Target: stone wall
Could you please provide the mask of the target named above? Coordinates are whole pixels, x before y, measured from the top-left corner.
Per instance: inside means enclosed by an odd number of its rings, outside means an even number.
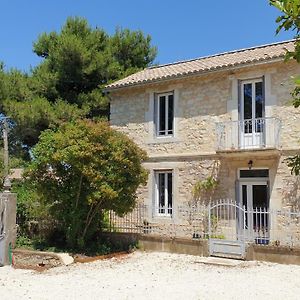
[[[215,132],[216,122],[227,120],[237,120],[238,116],[237,81],[241,79],[250,79],[264,76],[266,89],[266,117],[279,117],[282,121],[281,144],[283,149],[297,148],[300,134],[300,111],[293,108],[290,101],[290,92],[294,86],[291,76],[300,73],[300,67],[293,62],[285,63],[264,64],[259,67],[251,67],[229,72],[224,71],[196,77],[170,81],[164,83],[150,84],[143,87],[128,88],[111,93],[111,124],[131,137],[144,149],[148,152],[148,156],[162,155],[168,153],[174,154],[191,153],[213,153],[216,149],[216,137]],[[155,138],[153,124],[153,93],[166,92],[174,89],[177,101],[175,109],[175,133],[173,138]]]
[[[154,199],[153,191],[154,187],[153,177],[155,170],[169,169],[174,171],[173,198],[175,210],[172,218],[154,218],[151,209],[148,209],[147,220],[152,223],[152,229],[170,236],[174,235],[174,228],[171,224],[183,224],[188,225],[182,230],[182,236],[190,236],[194,230],[192,226],[188,227],[189,222],[188,218],[178,210],[178,206],[188,204],[192,199],[192,188],[197,181],[205,179],[209,176],[214,176],[219,183],[215,191],[206,197],[212,200],[226,198],[237,199],[236,183],[239,169],[248,167],[249,160],[253,160],[253,168],[269,168],[270,209],[276,210],[292,208],[300,210],[300,196],[299,179],[291,175],[285,159],[299,149],[300,127],[300,111],[292,107],[290,100],[290,92],[293,88],[293,82],[291,76],[300,73],[300,66],[293,62],[286,63],[278,62],[254,67],[248,67],[233,71],[222,71],[200,76],[123,89],[111,93],[111,123],[113,127],[127,134],[141,147],[147,151],[149,158],[144,164],[149,171],[148,185],[139,189],[137,194],[139,201],[152,208]],[[265,113],[267,117],[278,117],[282,122],[280,138],[281,143],[279,150],[248,151],[243,153],[221,154],[216,152],[216,122],[238,120],[238,80],[249,79],[263,77],[265,82],[265,89],[266,103]],[[153,112],[154,93],[166,92],[174,90],[175,106],[175,130],[174,137],[168,138],[158,138],[154,137]],[[276,230],[284,226],[285,218],[274,225]]]
[[[236,182],[238,179],[238,173],[240,168],[247,168],[247,164],[250,158],[253,160],[254,168],[265,168],[269,169],[269,188],[270,198],[269,209],[273,211],[287,211],[291,210],[300,212],[299,201],[300,189],[299,182],[299,178],[290,175],[290,171],[286,163],[286,156],[275,153],[262,156],[259,154],[252,155],[248,153],[248,156],[224,157],[213,157],[194,160],[166,162],[145,163],[145,167],[149,169],[149,176],[147,186],[140,188],[138,193],[139,201],[147,205],[147,212],[144,217],[151,225],[150,231],[156,235],[180,237],[187,237],[191,238],[195,233],[203,237],[205,230],[203,227],[203,215],[199,216],[191,221],[188,211],[188,205],[193,202],[192,191],[193,187],[197,181],[206,179],[209,175],[216,178],[218,182],[217,188],[212,192],[204,196],[203,202],[206,203],[210,200],[228,199],[237,200]],[[173,193],[174,209],[172,218],[155,217],[151,208],[153,207],[153,172],[160,169],[172,169],[175,175],[173,180],[175,180]],[[274,240],[281,240],[285,243],[290,242],[284,240],[284,236],[293,233],[293,238],[295,242],[297,238],[296,233],[300,231],[300,225],[295,217],[293,225],[289,216],[282,214],[272,220],[272,232]]]

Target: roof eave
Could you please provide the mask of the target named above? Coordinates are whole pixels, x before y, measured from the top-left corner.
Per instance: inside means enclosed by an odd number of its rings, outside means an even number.
[[[208,70],[204,70],[189,73],[185,74],[181,74],[172,76],[150,80],[145,80],[145,81],[126,84],[117,86],[104,88],[103,92],[108,92],[117,91],[125,89],[138,87],[155,83],[172,81],[173,80],[178,80],[183,78],[194,77],[202,75],[204,75],[212,73],[228,71],[233,70],[245,68],[250,66],[254,66],[267,64],[272,63],[279,62],[284,60],[284,55],[282,55],[275,58],[268,59],[262,60],[258,60],[258,61],[253,63],[253,62],[248,63],[248,62],[230,66],[224,67],[215,68]]]

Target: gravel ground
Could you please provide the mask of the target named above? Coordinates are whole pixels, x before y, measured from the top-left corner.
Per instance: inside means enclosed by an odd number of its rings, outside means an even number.
[[[40,273],[34,271],[14,269],[10,267],[0,267],[0,300],[25,299],[107,299],[178,299],[182,300],[199,299],[282,299],[286,300],[293,299],[300,299],[300,266],[275,264],[259,262],[246,262],[239,266],[229,267],[206,265],[200,263],[202,257],[162,253],[148,253],[136,252],[127,256],[82,264],[77,263],[66,267],[59,267]]]

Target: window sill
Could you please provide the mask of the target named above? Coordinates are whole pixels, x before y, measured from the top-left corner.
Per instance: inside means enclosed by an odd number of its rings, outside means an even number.
[[[159,224],[164,223],[170,223],[174,218],[174,216],[170,215],[164,215],[166,216],[160,215],[154,215],[151,222]]]
[[[180,143],[181,141],[181,140],[175,137],[171,136],[167,137],[154,137],[153,139],[146,141],[146,144],[159,144],[176,143]]]

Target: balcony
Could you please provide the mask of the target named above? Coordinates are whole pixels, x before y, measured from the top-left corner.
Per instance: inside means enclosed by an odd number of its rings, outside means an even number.
[[[216,146],[218,152],[249,150],[275,149],[279,149],[279,143],[281,124],[281,120],[274,118],[256,118],[258,119],[253,119],[234,121],[220,122],[216,124],[217,145]]]

